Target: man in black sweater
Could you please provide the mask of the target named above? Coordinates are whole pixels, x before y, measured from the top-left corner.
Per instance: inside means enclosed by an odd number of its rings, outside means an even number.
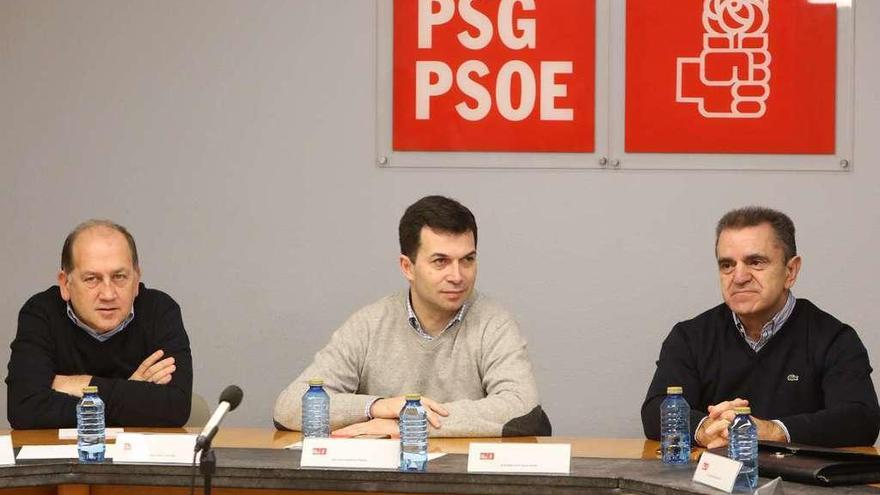
[[[767,208],[749,207],[728,212],[719,222],[716,231],[716,254],[724,303],[690,320],[676,324],[663,344],[654,376],[641,410],[644,431],[647,438],[660,439],[660,407],[668,386],[683,386],[685,398],[691,406],[691,432],[697,444],[711,448],[727,445],[727,428],[735,416],[734,407],[750,406],[757,424],[759,439],[826,446],[873,445],[880,430],[880,409],[872,381],[868,353],[854,330],[805,299],[795,299],[791,292],[801,266],[801,258],[797,255],[793,222],[784,214]]]
[[[64,244],[57,285],[30,298],[20,311],[17,334],[12,344],[7,378],[8,422],[15,429],[76,427],[76,407],[84,386],[95,385],[105,405],[107,426],[182,426],[190,415],[192,380],[192,361],[188,338],[183,325],[179,306],[165,293],[141,285],[136,245],[132,236],[124,227],[106,220],[91,220],[78,225],[68,236]]]

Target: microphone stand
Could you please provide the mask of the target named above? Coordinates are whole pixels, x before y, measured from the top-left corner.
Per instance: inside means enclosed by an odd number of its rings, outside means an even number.
[[[199,435],[196,440],[195,450],[201,450],[200,461],[200,471],[204,478],[204,495],[210,495],[211,491],[212,479],[216,471],[216,458],[212,448],[212,441],[214,436],[218,430],[220,422],[225,414],[238,406],[242,399],[243,393],[238,386],[232,385],[225,388],[221,394],[218,407],[206,425],[202,435]]]
[[[211,444],[211,440],[208,440],[202,448],[201,451],[199,460],[200,466],[200,471],[204,478],[204,495],[211,495],[212,478],[216,470],[216,458]]]

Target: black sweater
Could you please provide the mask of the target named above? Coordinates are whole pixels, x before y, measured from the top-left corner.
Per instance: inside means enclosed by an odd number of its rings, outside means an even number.
[[[91,385],[97,386],[104,403],[107,426],[182,426],[190,415],[192,380],[192,361],[188,337],[183,326],[180,309],[176,302],[165,293],[144,287],[142,283],[134,303],[134,318],[125,329],[103,342],[96,340],[72,322],[66,312],[66,303],[61,297],[59,288],[55,286],[30,298],[20,310],[17,334],[12,344],[7,379],[7,414],[10,425],[15,429],[75,427],[78,398],[52,390],[54,375],[92,375]],[[169,384],[163,385],[127,380],[145,358],[160,348],[164,351],[164,357],[174,356],[176,369]]]
[[[668,386],[682,385],[686,399],[692,408],[691,434],[707,414],[708,406],[739,397],[748,400],[755,418],[781,420],[788,430],[792,442],[830,447],[874,444],[880,429],[880,408],[870,375],[871,369],[867,352],[854,330],[818,308],[806,299],[798,299],[792,313],[781,329],[756,353],[745,341],[733,323],[731,310],[723,303],[693,319],[676,324],[663,344],[655,373],[641,410],[644,431],[648,438],[659,439],[659,410]]]

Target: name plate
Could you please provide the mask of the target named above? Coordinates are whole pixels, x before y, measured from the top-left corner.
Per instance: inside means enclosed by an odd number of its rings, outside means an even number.
[[[60,428],[58,438],[61,440],[77,440],[77,428]],[[124,429],[120,427],[109,427],[105,429],[105,440],[111,440],[116,438],[118,434],[124,432]]]
[[[11,438],[11,435],[2,435],[0,438],[0,465],[15,465],[15,460]]]
[[[184,434],[153,434],[131,433],[119,433],[116,439],[113,459],[114,463],[145,463],[168,464],[192,464],[196,439],[196,435]]]
[[[704,452],[698,461],[696,470],[693,477],[693,481],[707,485],[724,491],[729,493],[732,492],[737,476],[742,466],[741,462],[730,459],[726,457],[714,454],[708,452]]]
[[[566,474],[570,473],[571,448],[570,444],[533,444],[501,443],[470,443],[468,458],[468,472],[487,472],[504,473],[508,472],[523,473],[541,473]]]
[[[400,445],[398,440],[376,439],[320,438],[305,438],[302,443],[301,467],[318,468],[348,468],[371,469],[399,469],[400,463]]]

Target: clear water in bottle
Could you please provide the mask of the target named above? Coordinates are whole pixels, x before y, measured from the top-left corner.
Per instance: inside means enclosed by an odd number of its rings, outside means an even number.
[[[90,386],[83,389],[83,397],[76,406],[77,418],[77,449],[80,462],[103,462],[105,455],[105,404],[98,395],[97,387]]]
[[[734,491],[752,491],[757,487],[758,477],[758,444],[757,427],[750,415],[750,407],[735,408],[736,416],[728,430],[729,435],[728,458],[744,463],[734,485]]]
[[[661,450],[661,459],[664,464],[688,464],[690,459],[691,444],[690,425],[690,407],[682,395],[683,389],[679,386],[672,386],[667,388],[667,396],[662,403],[660,408]]]
[[[400,471],[425,471],[427,466],[428,425],[426,412],[420,401],[420,394],[407,394],[406,402],[399,414],[399,424],[401,448]]]
[[[309,388],[302,398],[302,434],[304,438],[327,438],[330,434],[330,397],[323,388],[323,380],[319,379],[311,379],[309,382]]]

